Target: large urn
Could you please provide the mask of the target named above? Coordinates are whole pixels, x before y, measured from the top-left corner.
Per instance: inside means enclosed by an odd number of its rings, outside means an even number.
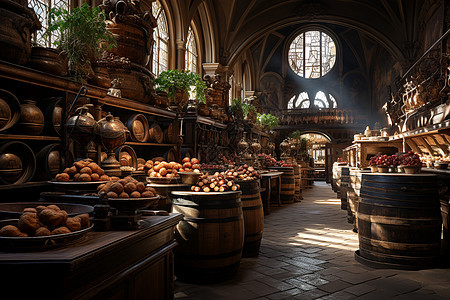
[[[285,159],[289,157],[290,144],[289,143],[287,140],[283,140],[282,144],[281,142],[280,144],[280,148],[282,152],[281,155],[281,159]]]
[[[88,111],[89,111],[89,106],[93,106],[90,103],[76,109],[72,117],[70,117],[65,126],[67,131],[68,136],[72,138],[76,142],[83,148],[82,158],[87,158],[87,150],[89,143],[94,139],[95,130],[97,127],[97,122]]]
[[[118,177],[122,175],[120,168],[120,164],[117,160],[115,156],[115,149],[124,144],[127,138],[127,135],[129,132],[124,125],[118,118],[114,118],[112,114],[108,113],[106,117],[98,121],[98,125],[96,129],[96,140],[97,144],[102,145],[105,149],[107,153],[107,157],[101,164],[101,166],[104,170],[106,175],[111,176],[116,176]]]

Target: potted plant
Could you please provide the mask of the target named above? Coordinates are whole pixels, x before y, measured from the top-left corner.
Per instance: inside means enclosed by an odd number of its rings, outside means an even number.
[[[115,38],[106,28],[105,19],[106,21],[105,13],[98,7],[91,7],[84,2],[80,7],[74,8],[70,12],[64,9],[52,9],[50,13],[50,25],[48,29],[49,32],[59,31],[60,38],[54,42],[62,54],[67,55],[69,72],[77,81],[84,82],[93,76],[92,64],[97,60],[105,49],[111,49],[117,45]]]
[[[252,123],[256,123],[257,119],[257,113],[256,108],[255,106],[251,104],[243,103],[245,107],[244,106],[244,111],[245,119],[251,122]],[[246,114],[245,112],[246,110]]]
[[[196,94],[196,98],[202,103],[205,103],[205,93],[206,85],[205,83],[198,74],[189,71],[177,70],[168,70],[160,73],[160,74],[154,81],[156,88],[157,92],[167,92],[169,100],[173,101],[177,105],[181,103],[184,105],[188,98],[188,93],[192,86],[194,86],[194,90]]]
[[[234,98],[229,108],[232,115],[235,120],[243,120],[245,116],[244,111],[244,106],[242,100],[239,98]]]
[[[257,114],[257,117],[258,119],[261,123],[262,124],[268,127],[270,131],[271,129],[277,126],[278,126],[278,119],[276,116],[269,114]]]

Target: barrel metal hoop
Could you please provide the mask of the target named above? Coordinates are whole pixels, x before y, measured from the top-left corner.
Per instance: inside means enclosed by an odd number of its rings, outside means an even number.
[[[183,217],[184,221],[198,223],[226,223],[233,222],[241,220],[243,220],[243,216],[241,215],[237,215],[239,216],[235,216],[226,218],[201,218],[187,217]]]

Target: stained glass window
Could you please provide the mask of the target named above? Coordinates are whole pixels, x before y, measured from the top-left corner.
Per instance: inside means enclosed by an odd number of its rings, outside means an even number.
[[[191,26],[190,25],[188,32],[187,40],[186,41],[186,45],[185,60],[186,68],[184,69],[197,73],[197,61],[198,57],[197,53],[197,46],[195,40],[194,31],[193,31]]]
[[[154,30],[153,35],[154,39],[153,58],[152,71],[155,75],[159,75],[163,71],[168,70],[168,42],[169,38],[168,29],[168,25],[166,15],[164,10],[159,1],[152,2],[152,11],[154,15],[157,20],[157,26]]]
[[[337,108],[337,103],[335,98],[330,94],[326,95],[323,91],[316,92],[316,96],[311,100],[307,92],[303,92],[297,95],[294,95],[288,102],[287,109],[295,109],[316,108],[320,109],[325,108]]]
[[[323,32],[319,31],[307,31],[300,34],[294,39],[289,48],[288,57],[289,64],[292,70],[298,75],[305,78],[319,78],[329,72],[335,64],[336,56],[336,47],[332,38]]]
[[[42,25],[42,29],[37,31],[32,38],[32,44],[47,47],[55,47],[53,43],[58,39],[59,39],[60,35],[57,31],[47,34],[45,34],[47,29],[49,26],[49,17],[51,9],[55,8],[58,9],[69,9],[70,5],[70,0],[29,0],[29,7],[33,8],[40,21]]]

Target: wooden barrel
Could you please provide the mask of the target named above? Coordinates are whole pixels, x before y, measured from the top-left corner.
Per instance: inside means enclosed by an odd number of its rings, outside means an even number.
[[[250,180],[248,181],[236,181],[240,186],[242,193],[241,197],[245,231],[244,244],[242,256],[247,257],[258,256],[263,233],[264,221],[264,214],[258,180]]]
[[[299,202],[303,199],[302,195],[301,180],[301,167],[298,165],[294,165],[294,172],[295,190],[295,195],[294,200],[295,202]]]
[[[359,203],[361,184],[361,180],[362,174],[371,172],[366,170],[361,170],[357,168],[350,168],[350,181],[348,185],[347,194],[347,221],[355,226],[354,227],[353,231],[357,232],[357,215]]]
[[[128,119],[126,123],[126,125],[130,132],[130,136],[133,141],[138,142],[145,142],[148,140],[149,130],[149,125],[146,117],[142,114],[132,114]]]
[[[45,125],[44,126],[44,131],[50,135],[58,134],[56,135],[61,135],[61,126],[63,111],[62,104],[63,102],[61,97],[50,98],[46,104],[45,108],[41,108],[44,114]]]
[[[441,225],[440,204],[437,191],[437,176],[430,174],[409,174],[393,173],[381,174],[363,173],[357,219],[358,223],[359,253],[356,258],[363,262],[367,261],[381,264],[385,266],[412,269],[419,269],[433,266],[438,262],[441,237]]]
[[[340,181],[341,173],[341,167],[347,165],[344,163],[335,162],[333,165],[333,175],[332,180],[334,188],[333,189],[338,195],[339,197],[340,193],[340,187],[341,179]]]
[[[343,210],[347,210],[347,190],[350,178],[349,167],[344,166],[344,167],[341,168],[341,178],[340,189],[341,209]]]
[[[178,156],[177,152],[175,148],[170,148],[164,155],[164,157],[165,161],[169,162],[173,161],[177,161],[177,156]]]
[[[244,242],[244,223],[240,191],[218,193],[172,192],[173,200],[172,212],[183,213],[184,217],[177,225],[175,234],[178,245],[175,249],[175,274],[181,281],[201,283],[206,282],[215,282],[230,279],[237,272],[241,259]]]
[[[33,177],[36,167],[36,158],[31,148],[25,143],[18,141],[11,141],[0,144],[0,184],[18,184],[27,182]]]
[[[280,195],[281,203],[284,204],[289,204],[294,203],[295,191],[295,190],[294,167],[269,167],[269,169],[274,169],[283,173],[281,176],[281,191]]]
[[[174,123],[170,123],[170,124],[163,132],[163,139],[165,143],[173,144],[177,142],[177,137],[178,137],[174,129],[175,125]]]
[[[440,200],[440,205],[443,229],[442,237],[443,247],[444,253],[446,254],[447,262],[449,259],[447,258],[450,251],[450,244],[449,217],[449,212],[450,208],[449,201],[449,197],[445,195],[440,195],[441,199]]]
[[[120,164],[122,166],[129,166],[134,168],[137,169],[137,156],[134,150],[131,146],[127,145],[122,145],[115,150],[115,156],[117,160]]]
[[[153,123],[150,127],[149,130],[148,141],[151,142],[162,143],[164,137],[163,132],[161,128],[157,123]]]
[[[146,185],[152,187],[153,187],[160,196],[157,209],[161,210],[165,210],[169,212],[173,211],[172,210],[172,196],[171,192],[174,191],[189,191],[191,186],[192,185],[186,184],[158,184],[150,183]]]
[[[36,166],[35,179],[39,181],[48,180],[52,180],[56,175],[62,171],[65,165],[65,161],[61,144],[50,144],[41,149],[36,155]]]

